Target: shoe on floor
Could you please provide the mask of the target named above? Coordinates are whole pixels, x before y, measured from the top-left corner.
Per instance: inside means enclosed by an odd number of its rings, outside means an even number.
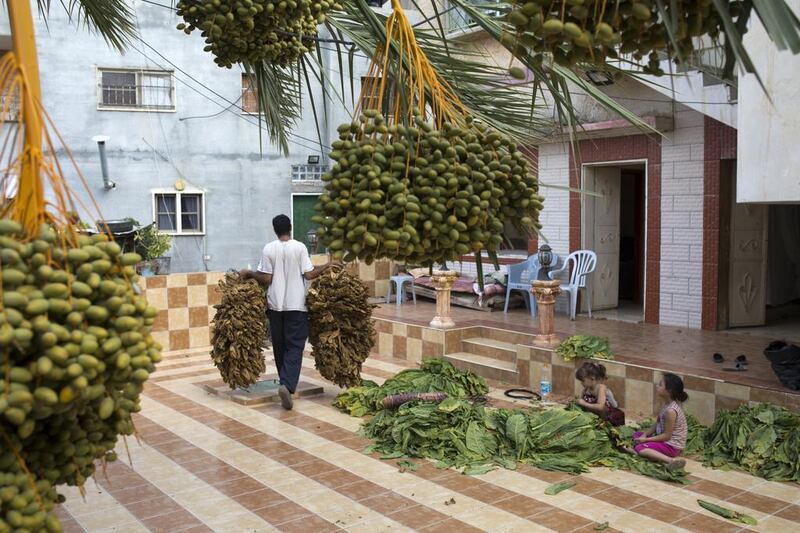
[[[285,385],[281,385],[278,390],[278,394],[280,398],[282,407],[286,410],[291,410],[293,406],[293,401],[291,395]]]
[[[684,468],[687,462],[683,459],[676,459],[667,464],[666,468],[671,471],[675,471],[680,470]]]

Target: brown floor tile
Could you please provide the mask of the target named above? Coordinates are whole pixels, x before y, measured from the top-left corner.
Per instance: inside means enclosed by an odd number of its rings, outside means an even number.
[[[387,515],[387,517],[408,527],[417,530],[423,529],[423,528],[445,520],[447,516],[435,510],[423,505],[416,505]]]
[[[436,480],[436,483],[449,489],[454,491],[461,492],[477,487],[484,484],[484,482],[474,477],[461,474],[456,474],[452,476],[445,476]]]
[[[291,502],[286,504],[276,505],[255,510],[252,512],[272,525],[278,525],[314,515],[308,510],[297,504]]]
[[[207,483],[213,485],[217,485],[229,482],[246,476],[247,475],[235,468],[228,465],[224,465],[211,469],[200,472],[196,472],[195,475]]]
[[[800,522],[800,506],[793,504],[791,504],[774,514],[779,517],[793,522]]]
[[[476,486],[461,492],[461,494],[485,503],[490,504],[512,497],[515,493],[496,485],[488,483],[483,483],[483,484]]]
[[[235,496],[243,495],[264,489],[264,485],[260,482],[250,477],[246,477],[215,485],[215,488],[227,496],[236,499]]]
[[[314,456],[304,451],[296,449],[293,449],[292,451],[269,457],[273,460],[290,467],[317,460]]]
[[[286,533],[305,533],[309,532],[318,533],[328,532],[342,530],[319,516],[313,515],[298,519],[293,521],[280,524],[279,531]]]
[[[127,489],[114,490],[116,489],[109,490],[117,501],[126,506],[133,503],[158,498],[164,494],[154,486],[141,486]],[[110,486],[104,487],[108,490]]]
[[[712,481],[703,479],[693,476],[689,476],[690,484],[685,487],[687,490],[708,496],[723,500],[736,496],[744,491],[735,487]]]
[[[192,514],[185,510],[175,512],[146,519],[141,521],[144,526],[154,533],[170,533],[190,528],[202,524]]]
[[[312,477],[315,481],[328,487],[334,489],[361,481],[361,478],[349,472],[338,469]]]
[[[562,472],[558,472],[543,470],[534,467],[530,467],[525,469],[519,470],[524,474],[549,483],[556,483],[567,480],[573,480],[576,476]]]
[[[180,530],[180,533],[214,533],[212,529],[207,526],[203,524],[199,524],[191,527],[187,529]]]
[[[359,501],[360,504],[379,513],[386,515],[390,513],[416,506],[416,502],[399,494],[392,492],[385,492],[381,494]]]
[[[269,488],[264,488],[259,490],[239,495],[234,498],[238,503],[249,510],[254,510],[286,503],[290,501],[282,495]]]
[[[475,533],[483,531],[464,523],[454,518],[450,518],[445,520],[423,528],[419,530],[428,533],[452,533],[456,532],[461,533],[475,532]]]
[[[645,503],[628,509],[636,513],[670,524],[688,517],[696,513],[691,511],[655,500],[650,500]]]
[[[631,509],[652,500],[646,496],[615,487],[611,487],[606,490],[595,494],[592,497],[598,500],[615,505],[624,509]]]
[[[568,512],[556,508],[537,514],[529,519],[535,523],[559,532],[569,532],[593,523],[588,520]]]
[[[550,510],[555,509],[553,506],[543,503],[523,495],[519,494],[497,502],[493,506],[523,518],[530,517]]]
[[[133,514],[137,519],[142,520],[159,516],[171,514],[183,510],[183,507],[174,501],[171,497],[165,495],[163,496],[134,503],[126,506],[127,510]]]
[[[61,523],[62,533],[83,533],[86,531],[73,519],[65,520],[61,519],[60,521]]]
[[[767,514],[774,514],[788,506],[787,502],[749,492],[743,492],[738,495],[728,499],[727,501],[736,504]]]
[[[319,459],[314,459],[314,460],[295,466],[293,470],[303,475],[309,477],[313,477],[331,471],[338,470],[338,467],[326,461]]]
[[[361,479],[363,480],[336,488],[337,492],[343,494],[356,501],[362,500],[388,492],[390,491],[370,481]]]
[[[674,522],[673,525],[692,531],[699,533],[734,533],[742,529],[741,525],[738,526],[731,522],[716,519],[699,513],[695,513],[688,517]]]
[[[577,484],[570,489],[580,494],[590,496],[609,489],[610,488],[608,484],[589,478],[581,476],[575,480]]]

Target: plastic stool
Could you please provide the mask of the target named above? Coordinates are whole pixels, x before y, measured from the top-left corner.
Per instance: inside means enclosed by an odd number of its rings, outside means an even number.
[[[390,278],[387,296],[387,303],[390,302],[392,291],[392,284],[394,283],[396,290],[396,305],[400,306],[402,301],[404,300],[405,292],[404,284],[409,281],[411,288],[413,301],[416,305],[416,297],[414,277],[409,275],[397,275]]]

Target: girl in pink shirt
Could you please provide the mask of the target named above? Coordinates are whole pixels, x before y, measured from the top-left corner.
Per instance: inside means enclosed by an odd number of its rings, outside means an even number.
[[[680,377],[671,373],[665,373],[657,386],[657,395],[665,403],[656,420],[656,425],[633,435],[635,445],[633,449],[625,448],[631,453],[637,454],[652,461],[665,463],[668,469],[673,470],[683,469],[687,461],[678,457],[685,447],[688,434],[688,427],[682,405],[689,397],[684,390],[684,383]]]

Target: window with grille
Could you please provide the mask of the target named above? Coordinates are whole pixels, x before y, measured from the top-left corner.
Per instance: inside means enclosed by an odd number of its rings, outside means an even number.
[[[292,165],[292,181],[317,181],[321,180],[322,175],[329,170],[328,165],[316,164],[304,164],[300,165]]]
[[[153,193],[154,217],[159,231],[174,234],[204,234],[204,215],[203,210],[204,202],[203,193],[169,192],[171,193]]]
[[[98,74],[98,108],[103,109],[127,109],[165,111],[175,111],[175,90],[173,74],[169,71],[125,70],[99,69]]]
[[[241,83],[242,96],[241,101],[241,107],[242,113],[251,114],[259,114],[257,85],[254,77],[246,74],[242,74]]]

